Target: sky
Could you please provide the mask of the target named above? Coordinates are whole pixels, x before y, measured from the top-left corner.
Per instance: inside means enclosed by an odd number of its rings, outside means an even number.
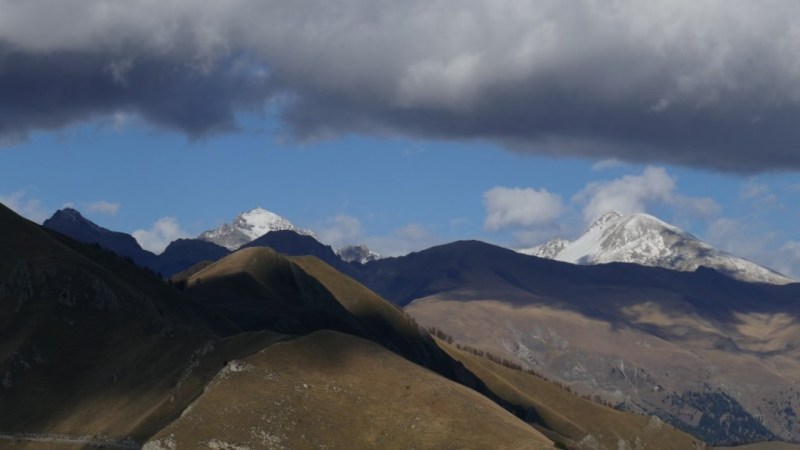
[[[717,246],[800,279],[800,233],[796,228],[800,193],[800,29],[795,22],[800,6],[796,1],[563,1],[531,0],[391,1],[371,0],[299,1],[79,0],[0,0],[0,202],[39,223],[58,209],[70,205],[105,228],[132,233],[144,247],[158,252],[173,238],[195,236],[257,206],[274,211],[335,247],[363,242],[384,255],[397,255],[458,239],[479,239],[514,248],[529,247],[556,236],[573,238],[604,211],[648,212],[689,231]]]

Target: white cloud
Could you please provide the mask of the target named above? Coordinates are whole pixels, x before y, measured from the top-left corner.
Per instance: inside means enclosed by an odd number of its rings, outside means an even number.
[[[349,245],[365,244],[372,250],[384,256],[399,256],[414,251],[421,250],[443,241],[422,224],[411,223],[395,229],[382,236],[368,234],[364,229],[360,220],[356,217],[344,214],[340,214],[325,220],[325,226],[316,231],[320,241],[331,246],[336,249]]]
[[[40,224],[51,215],[47,209],[43,206],[38,198],[30,198],[25,191],[18,191],[7,195],[0,194],[0,202],[18,214],[32,221]]]
[[[609,181],[587,183],[585,188],[575,195],[574,200],[586,204],[583,210],[584,220],[589,223],[609,211],[616,211],[622,214],[645,212],[647,203],[668,201],[675,189],[675,179],[667,174],[666,169],[654,167],[646,167],[641,175],[628,175]]]
[[[719,218],[708,225],[705,238],[709,243],[720,249],[770,268],[795,279],[800,281],[800,242],[790,240],[782,243],[779,233],[770,231],[766,225],[750,219]]]
[[[775,238],[774,234],[758,232],[757,227],[750,221],[725,217],[722,217],[710,223],[706,231],[705,238],[708,242],[720,249],[735,255],[758,261],[763,261],[765,250]]]
[[[750,178],[743,183],[740,189],[739,196],[740,201],[749,202],[751,206],[761,209],[769,209],[779,205],[778,197],[774,194],[766,183],[760,181],[756,178]]]
[[[154,253],[159,254],[166,248],[169,243],[177,239],[188,237],[189,233],[182,229],[180,225],[176,219],[172,217],[163,217],[155,222],[149,230],[139,229],[132,233],[133,236],[143,248]]]
[[[592,165],[592,171],[602,171],[611,169],[619,167],[625,165],[624,162],[616,158],[612,158],[608,159],[604,159],[599,161]]]
[[[365,241],[368,247],[385,257],[388,256],[398,256],[407,254],[413,251],[418,251],[442,243],[442,239],[423,225],[415,223],[411,223],[394,230],[387,236],[371,236],[365,237]]]
[[[352,216],[341,214],[327,220],[325,227],[316,232],[321,242],[330,245],[335,248],[339,248],[347,245],[360,244],[363,238],[363,228],[359,219]]]
[[[538,190],[531,188],[509,188],[497,186],[483,193],[486,216],[484,227],[489,230],[495,231],[506,228],[517,227],[531,227],[549,224],[562,215],[565,209],[561,196],[553,194],[542,188]]]
[[[710,218],[719,214],[721,207],[712,199],[704,197],[690,197],[682,195],[676,192],[677,185],[675,178],[668,174],[664,168],[647,166],[640,175],[627,175],[609,181],[593,182],[588,183],[585,188],[574,196],[573,200],[584,205],[583,210],[584,220],[589,223],[609,211],[616,211],[623,214],[645,212],[648,206],[658,204],[671,206],[682,213],[706,219]]]
[[[100,200],[88,203],[85,203],[84,206],[87,211],[95,213],[110,215],[115,215],[118,211],[121,205],[118,203],[114,203],[103,200]]]
[[[796,241],[788,241],[781,246],[776,253],[777,259],[773,268],[791,277],[796,280],[800,280],[800,242]]]
[[[741,186],[740,191],[740,199],[747,200],[751,200],[760,197],[769,193],[769,188],[765,183],[761,182],[754,178],[750,178]]]

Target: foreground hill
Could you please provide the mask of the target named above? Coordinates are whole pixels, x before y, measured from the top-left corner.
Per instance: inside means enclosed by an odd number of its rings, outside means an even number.
[[[208,386],[204,394],[177,420],[156,435],[144,448],[150,450],[170,448],[342,448],[383,448],[475,448],[552,449],[552,442],[537,431],[476,392],[413,364],[373,342],[329,331],[320,331],[299,339],[275,345],[244,359],[230,362]]]
[[[568,384],[581,394],[597,395],[623,409],[655,415],[710,442],[724,444],[776,439],[800,440],[800,431],[795,416],[800,397],[795,387],[800,379],[800,327],[797,323],[800,286],[743,283],[703,267],[691,273],[627,264],[580,266],[528,256],[480,242],[456,242],[398,258],[389,258],[365,264],[358,276],[365,285],[402,306],[423,325],[439,327],[462,343],[482,348]]]
[[[430,336],[398,308],[313,256],[287,258],[266,247],[253,247],[240,250],[192,275],[188,280],[186,292],[218,311],[245,330],[268,330],[285,334],[302,335],[321,330],[335,330],[371,340],[411,361],[454,381],[476,390],[521,416],[526,412],[516,405],[506,404],[485,387],[483,383],[438,347]]]

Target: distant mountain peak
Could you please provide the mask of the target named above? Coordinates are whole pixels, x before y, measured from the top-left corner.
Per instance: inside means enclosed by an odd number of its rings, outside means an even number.
[[[260,207],[241,213],[229,224],[224,224],[217,229],[205,231],[197,238],[220,245],[232,251],[262,236],[271,231],[289,230],[305,235],[314,236],[313,232],[298,228],[288,220],[277,214]]]
[[[578,264],[599,264],[615,262],[624,262],[683,271],[694,271],[703,266],[712,268],[731,277],[745,281],[785,284],[795,281],[775,271],[717,249],[689,233],[654,216],[642,213],[624,215],[614,212],[609,212],[600,217],[579,237],[573,241],[555,239],[539,246],[518,251],[530,255]]]
[[[125,233],[108,230],[98,225],[86,218],[76,209],[67,207],[57,211],[48,219],[44,221],[43,226],[82,242],[90,244],[96,244],[121,256],[129,257],[137,264],[145,266],[150,265],[155,257],[155,255],[143,249],[133,237]]]

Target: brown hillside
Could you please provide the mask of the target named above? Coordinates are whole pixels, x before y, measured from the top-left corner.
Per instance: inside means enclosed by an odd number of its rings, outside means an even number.
[[[297,449],[308,448],[477,448],[538,449],[552,448],[551,443],[546,437],[481,395],[411,363],[374,343],[351,336],[329,331],[321,331],[299,339],[273,345],[254,355],[231,363],[212,381],[204,394],[177,420],[156,436],[144,449],[175,448],[287,448]]]

